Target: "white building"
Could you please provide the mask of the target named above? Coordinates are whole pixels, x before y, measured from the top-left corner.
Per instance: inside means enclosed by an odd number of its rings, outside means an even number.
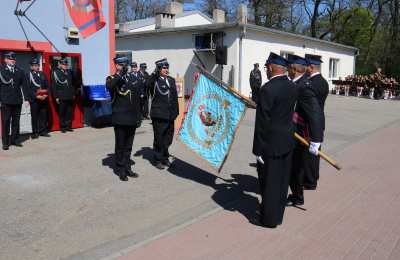
[[[357,48],[296,34],[289,33],[247,23],[247,9],[241,5],[238,11],[238,21],[233,23],[226,23],[224,12],[215,9],[213,20],[198,12],[182,12],[181,6],[174,2],[177,6],[169,7],[166,13],[158,14],[155,18],[119,24],[119,31],[116,36],[116,51],[130,56],[134,61],[147,63],[150,71],[154,70],[154,61],[164,57],[169,60],[171,73],[174,77],[178,74],[185,77],[186,94],[189,94],[193,86],[193,73],[196,71],[190,63],[204,64],[207,70],[234,87],[244,95],[249,96],[251,92],[249,81],[249,75],[254,63],[260,63],[261,70],[271,51],[284,56],[290,53],[302,56],[306,54],[314,54],[322,56],[322,74],[330,83],[335,79],[355,73],[355,57],[357,53]],[[227,52],[226,66],[216,65],[216,46],[226,46]],[[265,73],[263,73],[263,83],[267,80]]]

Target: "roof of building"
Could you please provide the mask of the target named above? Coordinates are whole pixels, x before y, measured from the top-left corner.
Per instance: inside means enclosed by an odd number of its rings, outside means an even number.
[[[147,26],[154,25],[156,22],[154,17],[150,17],[152,18],[141,19],[118,24],[117,28],[126,27],[130,30],[133,30]],[[180,18],[192,15],[197,14],[208,20],[211,24],[214,21],[208,16],[201,12],[197,10],[193,10],[195,11],[187,11],[180,13],[176,14],[175,18]]]
[[[209,31],[213,31],[232,28],[241,28],[278,35],[296,38],[319,43],[326,44],[331,46],[354,51],[357,52],[358,48],[325,40],[320,39],[298,34],[283,31],[265,27],[252,24],[244,24],[235,22],[233,23],[216,23],[204,25],[188,26],[183,27],[163,28],[153,30],[136,32],[121,32],[116,35],[117,38],[123,38],[133,36],[139,36],[150,35],[160,33],[166,33],[191,32]]]

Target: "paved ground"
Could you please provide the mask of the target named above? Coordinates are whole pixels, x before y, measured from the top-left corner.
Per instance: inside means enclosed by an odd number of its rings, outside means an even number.
[[[68,134],[54,133],[51,139],[28,140],[22,149],[12,148],[8,153],[0,152],[0,259],[111,259],[124,255],[122,259],[320,259],[356,258],[396,259],[400,257],[399,192],[400,177],[397,170],[397,158],[400,153],[398,134],[400,130],[400,101],[380,101],[330,96],[327,103],[327,140],[323,147],[343,164],[344,170],[340,175],[323,163],[320,190],[306,193],[306,211],[292,208],[288,209],[283,226],[272,232],[249,223],[257,204],[255,169],[248,164],[254,162],[251,152],[254,111],[249,111],[238,132],[238,136],[226,165],[220,177],[176,142],[172,150],[178,159],[174,170],[157,171],[148,162],[152,140],[150,124],[140,129],[134,145],[139,152],[134,158],[140,178],[121,184],[110,168],[113,137],[112,129],[99,130],[87,128]]]

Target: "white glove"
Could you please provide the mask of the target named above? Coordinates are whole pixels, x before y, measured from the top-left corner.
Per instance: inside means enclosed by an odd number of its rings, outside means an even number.
[[[319,152],[319,149],[321,145],[321,143],[311,142],[310,141],[309,152],[312,154],[316,156],[318,156]]]
[[[257,156],[256,158],[258,162],[261,162],[259,163],[264,164],[264,162],[261,156]]]

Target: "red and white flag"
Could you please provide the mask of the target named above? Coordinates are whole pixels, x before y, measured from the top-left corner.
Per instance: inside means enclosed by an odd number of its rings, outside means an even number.
[[[102,12],[102,5],[101,0],[65,0],[65,3],[69,11],[71,18],[75,25],[78,29],[83,38],[86,38],[95,33],[101,29],[106,25],[105,19]]]

